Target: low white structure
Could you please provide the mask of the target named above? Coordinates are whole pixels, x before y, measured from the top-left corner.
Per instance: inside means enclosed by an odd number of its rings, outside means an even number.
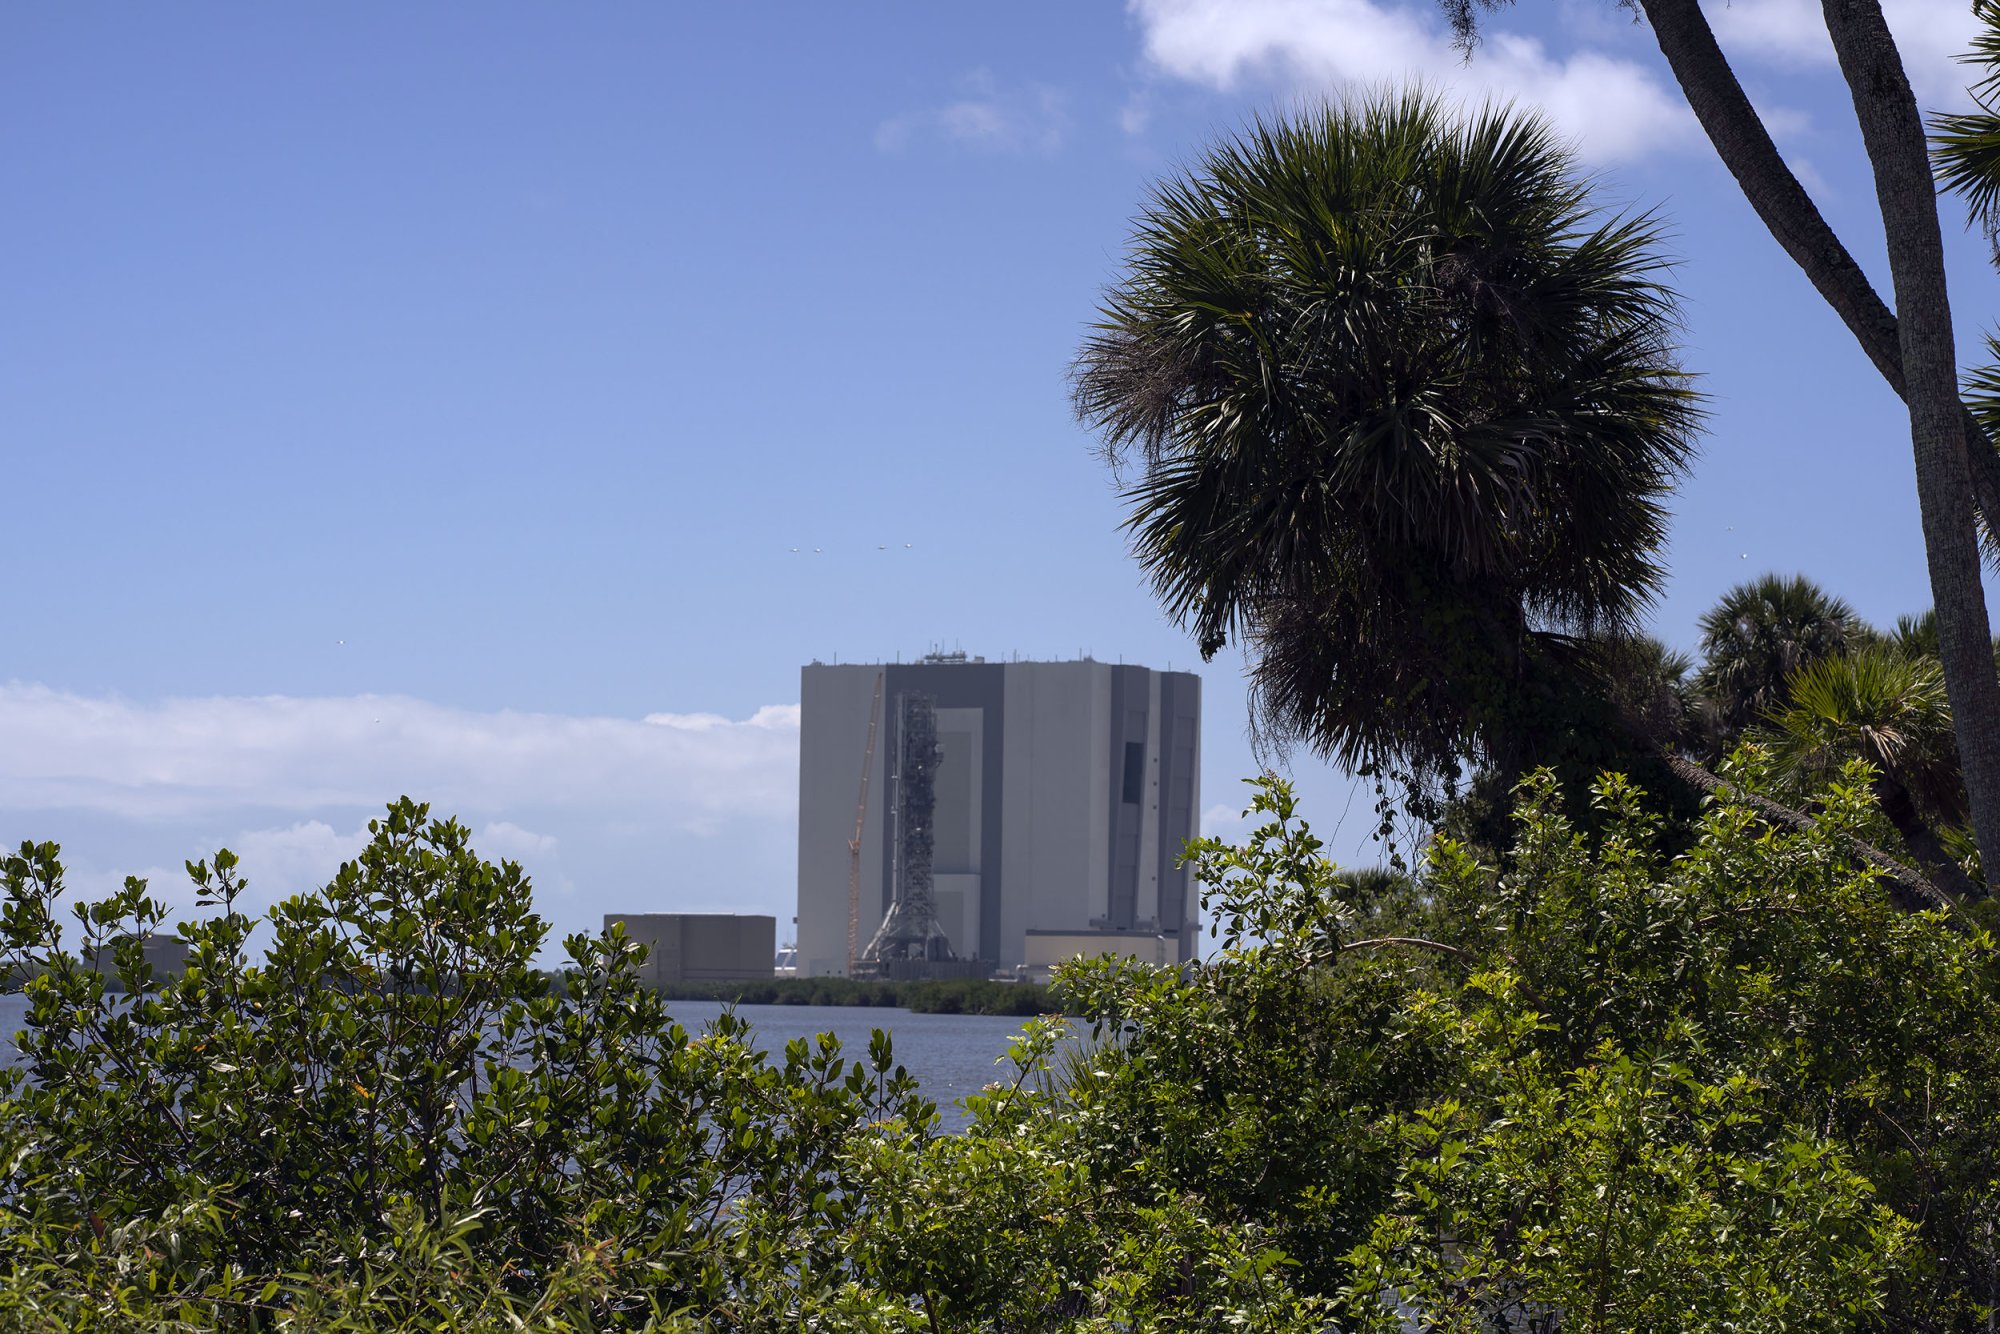
[[[848,966],[850,877],[858,864],[851,846],[860,819],[856,937],[866,945],[896,894],[898,834],[895,730],[905,696],[920,692],[934,707],[938,744],[929,862],[937,915],[957,955],[1006,971],[1028,962],[1029,932],[1059,932],[1080,950],[1100,938],[1108,951],[1178,962],[1193,956],[1197,922],[1195,885],[1178,860],[1184,842],[1196,835],[1199,808],[1200,680],[1193,674],[1095,662],[993,662],[937,653],[913,663],[810,665],[802,669],[797,963],[800,975],[842,974]]]

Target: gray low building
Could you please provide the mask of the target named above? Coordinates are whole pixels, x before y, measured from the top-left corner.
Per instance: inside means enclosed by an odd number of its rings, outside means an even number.
[[[1141,952],[1175,962],[1193,957],[1197,932],[1197,887],[1177,863],[1183,844],[1199,832],[1200,680],[1196,675],[1093,661],[991,662],[954,652],[906,663],[805,666],[802,670],[797,941],[800,975],[834,975],[847,971],[850,933],[863,945],[875,935],[897,893],[899,852],[910,842],[898,829],[897,728],[915,698],[936,735],[936,762],[927,782],[925,873],[938,920],[956,955],[1004,971],[1029,962],[1029,933],[1058,933],[1125,953],[1134,937],[1160,942]],[[857,889],[854,922],[849,917],[850,882]]]
[[[604,919],[605,930],[622,923],[628,938],[649,948],[641,973],[643,979],[657,987],[689,982],[765,979],[773,977],[776,948],[776,917],[755,915],[658,913],[654,914],[607,914]]]

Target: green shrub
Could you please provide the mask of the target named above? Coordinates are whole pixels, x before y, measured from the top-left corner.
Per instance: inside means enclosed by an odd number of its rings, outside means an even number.
[[[936,1119],[880,1033],[865,1062],[848,1062],[833,1041],[792,1043],[770,1061],[729,1014],[696,1035],[675,1024],[635,972],[640,952],[620,935],[569,938],[563,987],[532,967],[545,933],[519,866],[479,860],[463,827],[405,799],[371,825],[372,843],[322,890],[281,902],[263,922],[270,941],[256,963],[234,856],[188,866],[208,917],[178,928],[191,947],[183,976],[153,978],[133,941],[162,923],[162,909],[137,879],[105,902],[77,906],[78,949],[67,948],[57,913],[63,874],[53,845],[26,846],[1,864],[0,964],[32,970],[22,1066],[0,1079],[0,1255],[35,1254],[80,1276],[142,1275],[148,1299],[168,1304],[196,1294],[207,1319],[234,1311],[241,1285],[277,1282],[287,1307],[422,1287],[401,1240],[447,1238],[498,1302],[536,1302],[574,1275],[579,1256],[615,1255],[621,1273],[644,1276],[644,1308],[714,1307],[765,1281],[771,1247],[787,1253],[801,1286],[840,1269],[838,1231],[852,1186],[843,1155],[851,1138],[896,1128],[922,1143]],[[79,962],[105,946],[116,952],[122,993]],[[628,1314],[629,1297],[606,1298],[596,1318]]]
[[[478,860],[461,827],[402,801],[328,886],[271,910],[256,963],[233,856],[190,867],[210,915],[180,928],[193,947],[185,977],[152,978],[131,943],[162,916],[141,882],[77,911],[73,949],[56,923],[62,875],[56,848],[33,844],[1,862],[0,966],[30,979],[25,1068],[0,1079],[0,1329],[741,1330],[1401,1329],[1414,1313],[1432,1330],[1472,1331],[1553,1321],[1564,1331],[1976,1330],[1994,1303],[2000,1088],[2000,959],[1987,932],[1961,918],[1900,912],[1848,855],[1847,837],[1877,821],[1860,768],[1820,795],[1815,827],[1774,830],[1749,806],[1715,805],[1674,854],[1635,788],[1604,779],[1587,836],[1545,775],[1524,784],[1505,875],[1447,840],[1415,880],[1346,880],[1325,859],[1282,782],[1259,784],[1250,839],[1191,848],[1216,935],[1212,956],[1193,969],[1104,960],[1069,965],[1058,980],[1090,1038],[1054,1018],[1030,1021],[960,1135],[945,1136],[881,1033],[858,1061],[824,1037],[766,1059],[732,1015],[690,1035],[636,976],[637,950],[619,936],[569,939],[560,976],[532,967],[543,933],[518,868]],[[1032,993],[1002,984],[921,983],[892,989],[904,1003],[982,1005]],[[78,962],[106,944],[119,954],[123,995]]]

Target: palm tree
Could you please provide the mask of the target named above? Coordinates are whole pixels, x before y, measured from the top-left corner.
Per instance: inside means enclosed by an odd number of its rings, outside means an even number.
[[[1693,661],[1651,635],[1637,634],[1604,639],[1595,647],[1595,672],[1631,734],[1659,748],[1680,748],[1687,744],[1691,726]]]
[[[1393,772],[1417,789],[1451,787],[1465,759],[1517,774],[1561,735],[1580,735],[1578,701],[1592,699],[1590,641],[1627,630],[1659,586],[1665,491],[1687,462],[1702,411],[1674,356],[1675,309],[1654,220],[1600,215],[1565,149],[1538,117],[1490,108],[1460,119],[1428,95],[1403,94],[1344,104],[1250,130],[1210,150],[1189,173],[1158,185],[1074,370],[1075,407],[1126,477],[1132,545],[1168,612],[1191,630],[1205,656],[1236,640],[1248,651],[1258,727],[1364,771]]]
[[[1931,149],[1938,185],[1961,196],[1973,221],[1983,228],[1989,239],[2000,245],[2000,4],[1992,0],[1974,0],[1971,8],[1980,25],[1964,63],[1984,71],[1968,88],[1975,109],[1966,113],[1937,115],[1934,119]],[[1979,413],[1977,401],[1970,404]]]
[[[1885,381],[1909,408],[1918,500],[1933,599],[1940,612],[1940,660],[1951,696],[1977,840],[1990,860],[2000,859],[2000,680],[1983,650],[1991,629],[1980,578],[1979,535],[1984,532],[1988,554],[2000,554],[2000,456],[1989,430],[1957,396],[1956,359],[1942,241],[1921,116],[1879,0],[1825,0],[1822,10],[1875,180],[1895,307],[1884,301],[1785,161],[1718,44],[1699,0],[1636,0],[1690,108],[1761,221],[1850,330]],[[1978,195],[1979,173],[1992,171],[2000,157],[1980,135],[2000,122],[2000,4],[1977,0],[1975,11],[1987,30],[1969,59],[1989,71],[1973,88],[1981,107],[1956,126],[1946,121],[1943,164],[1949,185],[1971,192],[1976,215],[1991,203]],[[1467,0],[1439,0],[1464,49],[1471,51],[1482,6]],[[1951,135],[1963,136],[1954,162]]]
[[[1801,668],[1789,679],[1787,705],[1750,735],[1768,746],[1782,769],[1810,789],[1828,781],[1848,760],[1865,759],[1875,771],[1874,790],[1879,805],[1927,875],[1961,898],[1979,894],[1936,831],[1962,825],[1968,814],[1954,743],[1951,714],[1939,665],[1933,657],[1907,652],[1894,640],[1867,644],[1849,653],[1826,656]]]
[[[1958,740],[1978,841],[1990,860],[2000,855],[2000,683],[1984,647],[1991,632],[1981,584],[1978,533],[1982,525],[1990,551],[2000,550],[2000,459],[1988,430],[1958,398],[1956,358],[1939,222],[1920,112],[1878,0],[1825,0],[1822,10],[1874,175],[1895,309],[1880,296],[1782,157],[1714,37],[1699,0],[1637,0],[1692,110],[1758,216],[1851,331],[1877,369],[1909,408],[1918,500],[1933,598],[1939,610],[1940,659],[1957,717]],[[1979,174],[1999,159],[1983,155],[1977,112],[1956,125],[1946,122],[1943,162],[1948,184],[1971,193],[1976,215],[1991,203],[1978,193]],[[2000,6],[1980,2],[1974,8],[1988,31],[1971,58],[1990,72],[1973,90],[1991,126],[2000,82],[1990,74],[2000,66]],[[1443,1],[1469,42],[1476,10],[1465,0]],[[1960,136],[1956,159],[1950,137]]]
[[[1730,590],[1699,622],[1702,662],[1694,680],[1694,691],[1706,717],[1711,755],[1728,751],[1746,727],[1788,703],[1787,680],[1803,668],[1827,656],[1841,654],[1862,637],[1866,627],[1847,604],[1802,576],[1767,574]]]
[[[1887,642],[1901,655],[1908,658],[1937,659],[1939,645],[1936,615],[1932,609],[1918,615],[1903,615],[1898,617],[1893,631],[1887,638]]]
[[[1903,615],[1898,617],[1892,632],[1884,637],[1884,641],[1904,656],[1927,658],[1935,660],[1939,657],[1939,635],[1936,611],[1927,610],[1919,615]],[[2000,671],[2000,637],[1996,637],[1992,645],[1996,671]]]

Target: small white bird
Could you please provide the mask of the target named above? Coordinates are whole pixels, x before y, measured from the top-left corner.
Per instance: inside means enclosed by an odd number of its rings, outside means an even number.
[[[911,549],[914,544],[906,542],[904,545],[904,549]]]

